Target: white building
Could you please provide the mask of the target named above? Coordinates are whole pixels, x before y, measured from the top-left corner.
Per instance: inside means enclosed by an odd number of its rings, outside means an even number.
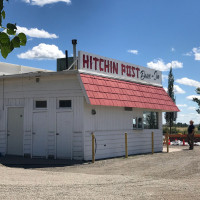
[[[29,67],[18,65],[6,63],[0,62],[0,75],[4,75],[19,74],[33,72],[40,72],[38,71],[46,72],[50,72],[50,70],[41,69],[37,68]]]
[[[163,147],[162,124],[162,112],[171,111],[179,111],[171,99],[164,90],[162,86],[162,77],[161,72],[112,59],[83,52],[79,52],[78,61],[78,70],[67,70],[59,72],[34,72],[0,76],[0,153],[4,155],[8,154],[35,157],[47,157],[70,159],[92,160],[92,140],[91,133],[95,133],[96,143],[96,159],[120,156],[125,155],[124,133],[128,132],[128,150],[129,154],[138,154],[151,152],[151,133],[154,132],[154,152],[161,152]]]

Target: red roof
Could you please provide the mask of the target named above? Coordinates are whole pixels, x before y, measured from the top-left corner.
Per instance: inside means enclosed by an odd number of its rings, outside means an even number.
[[[147,85],[131,82],[120,80],[108,78],[92,75],[84,74],[80,74],[87,96],[91,105],[115,106],[124,107],[130,107],[150,109],[155,109],[165,111],[179,111],[178,107],[175,104],[171,99],[166,92],[162,87]]]

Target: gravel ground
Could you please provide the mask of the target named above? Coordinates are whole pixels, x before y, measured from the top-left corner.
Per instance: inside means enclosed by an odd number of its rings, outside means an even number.
[[[114,200],[123,199],[153,199],[151,200],[160,199],[182,199],[200,199],[200,147],[195,147],[194,151],[189,151],[187,146],[177,147],[170,147],[170,153],[159,153],[143,155],[131,156],[127,159],[119,158],[97,161],[93,164],[89,163],[78,164],[70,166],[37,166],[15,167],[11,165],[8,167],[0,158],[0,199],[30,200],[35,199],[95,199],[116,199]]]

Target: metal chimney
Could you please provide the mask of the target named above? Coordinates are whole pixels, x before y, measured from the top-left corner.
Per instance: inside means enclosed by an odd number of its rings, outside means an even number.
[[[69,65],[68,67],[68,51],[66,49],[65,53],[66,59],[65,57],[66,61],[66,68],[64,69],[68,69]]]
[[[73,62],[75,62],[76,58],[76,48],[77,40],[75,39],[72,40],[73,48]],[[77,69],[77,63],[74,64],[74,69]]]

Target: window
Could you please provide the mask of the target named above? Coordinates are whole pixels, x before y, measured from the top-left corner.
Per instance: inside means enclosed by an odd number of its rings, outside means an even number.
[[[136,129],[137,127],[137,118],[133,118],[133,129]]]
[[[158,112],[144,112],[143,115],[143,119],[144,129],[158,129]]]
[[[142,125],[143,125],[142,122],[142,118],[138,118],[138,127],[139,129],[143,128]]]
[[[135,117],[134,119],[133,117],[133,129],[141,129],[143,128],[142,124],[143,126],[142,119],[140,116],[139,118]]]
[[[59,108],[71,108],[72,106],[72,101],[70,100],[59,100]]]
[[[130,107],[124,107],[124,110],[127,111],[131,111],[134,110]]]
[[[47,101],[45,100],[37,100],[39,101],[35,101],[35,106],[36,110],[38,107],[39,109],[43,108],[47,108]]]

